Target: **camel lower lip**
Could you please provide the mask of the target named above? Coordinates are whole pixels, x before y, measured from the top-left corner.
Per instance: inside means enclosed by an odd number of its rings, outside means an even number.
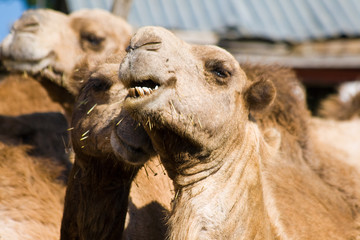
[[[117,136],[115,138],[117,143],[116,144],[120,147],[121,145],[123,150],[125,150],[125,148],[127,152],[130,152],[134,154],[140,154],[144,155],[146,154],[144,150],[139,147],[132,146],[126,143],[116,134],[113,135]]]
[[[134,165],[142,164],[148,159],[150,155],[144,149],[132,146],[127,144],[123,141],[121,139],[115,132],[111,136],[111,141],[110,141],[115,154],[116,155],[121,159],[129,164]]]

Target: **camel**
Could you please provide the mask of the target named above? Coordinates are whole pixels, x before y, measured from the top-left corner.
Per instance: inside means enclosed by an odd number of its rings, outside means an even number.
[[[71,81],[67,81],[70,79],[67,76],[71,74],[68,72],[67,71],[65,75],[64,73],[63,82],[59,81],[54,81],[54,83],[59,84],[59,83],[63,85],[61,86],[64,87],[68,90],[64,93],[70,92],[72,96],[70,97],[66,97],[66,99],[70,99],[74,99],[74,97],[77,93],[78,89],[82,83],[81,84],[82,79],[80,78],[77,79],[79,80],[78,82],[68,83]],[[71,115],[72,108],[71,110],[73,104],[73,100],[70,102],[67,100],[66,101],[62,100],[63,101],[60,101],[65,108],[66,109],[68,109],[67,113],[67,117]],[[54,76],[52,75],[47,72],[54,69],[54,67],[47,67],[49,68],[45,68],[42,74],[42,79],[44,79],[44,76],[50,78]],[[145,176],[145,168],[144,168],[140,170],[139,176]],[[138,180],[134,181],[139,183],[137,184],[140,186],[144,186],[139,182],[142,182]],[[10,69],[12,66],[8,64],[7,67]],[[57,96],[65,96],[62,94],[57,94],[59,95],[54,95]],[[89,37],[89,42],[92,42],[91,37]],[[145,177],[144,180],[145,182],[148,181]],[[56,73],[59,73],[61,71],[56,71]],[[134,195],[133,197],[132,195],[132,199],[135,199]],[[148,200],[152,198],[147,198],[147,201],[150,201]],[[137,204],[135,204],[131,204],[131,206],[133,206]],[[128,225],[131,226],[135,226],[132,224]],[[55,100],[57,98],[53,96]],[[140,200],[140,195],[138,195],[138,196]],[[138,206],[141,206],[141,204],[138,204]],[[90,55],[92,52],[93,51],[90,51]],[[22,71],[21,67],[19,70]],[[27,73],[30,74],[31,74],[31,72]],[[141,203],[141,201],[137,202],[140,203]],[[71,69],[70,67],[67,69]],[[75,73],[77,72],[75,69]],[[44,84],[44,80],[42,83]],[[136,217],[132,217],[135,218],[136,220]],[[127,232],[128,230],[124,231]],[[87,45],[85,44],[84,44],[85,46]],[[39,77],[39,75],[36,76]],[[55,78],[54,78],[55,80],[57,79]],[[129,217],[131,215],[130,213]],[[140,173],[142,172],[143,174]],[[137,207],[140,208],[142,207]]]
[[[360,140],[358,132],[360,131],[360,119],[351,116],[356,116],[359,108],[356,92],[357,83],[352,83],[345,87],[340,87],[339,94],[331,96],[321,102],[319,112],[319,116],[312,116],[308,122],[311,134],[313,139],[327,148],[336,149],[337,153],[342,155],[342,160],[356,167],[360,170],[360,149],[357,147]],[[298,82],[296,75],[291,69],[276,65],[262,65],[249,63],[245,63],[241,65],[249,80],[254,81],[261,79],[267,79],[273,82],[276,88],[281,89],[282,85],[287,86],[283,81]],[[288,91],[292,91],[304,105],[305,104],[306,94],[302,84],[293,84],[286,90],[282,91],[286,97]],[[343,103],[339,100],[339,96],[344,96],[341,98],[348,98],[347,102]],[[339,118],[340,114],[344,117]],[[348,115],[348,119],[344,118]],[[332,141],[336,139],[339,141]],[[295,105],[291,107],[297,107]]]
[[[7,198],[1,197],[0,202],[2,223],[0,229],[0,238],[9,239],[58,239],[63,208],[63,202],[65,187],[64,181],[67,177],[66,170],[71,166],[65,148],[68,148],[67,125],[63,115],[56,112],[65,112],[69,121],[75,96],[71,89],[65,86],[69,75],[74,71],[75,63],[85,55],[92,56],[104,55],[109,51],[124,50],[132,28],[121,19],[101,10],[83,10],[72,14],[68,16],[58,12],[40,9],[26,11],[20,19],[16,21],[10,34],[5,38],[0,47],[1,68],[5,67],[10,73],[1,75],[0,88],[0,94],[2,100],[0,106],[0,120],[2,124],[0,135],[1,147],[1,179],[1,191]]]
[[[0,46],[0,56],[2,63],[10,73],[2,76],[0,84],[0,96],[2,96],[2,104],[0,104],[0,113],[9,121],[8,116],[16,116],[22,114],[30,114],[40,112],[53,112],[57,111],[64,112],[69,122],[76,95],[81,84],[81,78],[77,82],[70,77],[83,57],[100,57],[110,51],[123,51],[130,37],[131,26],[122,19],[102,10],[81,10],[68,15],[48,9],[26,10],[20,19],[15,22],[10,33],[3,41]],[[23,116],[28,120],[22,128],[23,132],[16,135],[28,136],[30,127],[32,133],[36,133],[36,122],[30,120],[29,116]],[[35,147],[45,150],[49,149],[49,144],[39,144]],[[58,126],[60,130],[66,127],[66,123]],[[69,141],[64,135],[64,142]],[[14,119],[15,124],[21,123]],[[67,147],[63,143],[59,146]],[[50,148],[57,148],[57,146],[50,146]],[[16,72],[25,72],[22,75]],[[34,116],[35,121],[39,116]],[[46,143],[46,139],[41,140]],[[59,154],[54,156],[59,158]]]
[[[170,202],[173,195],[171,182],[155,155],[151,143],[146,133],[141,126],[119,107],[127,94],[127,89],[117,80],[119,64],[122,58],[121,53],[98,64],[89,64],[87,59],[77,73],[77,77],[84,79],[84,84],[81,88],[75,104],[71,127],[71,136],[75,157],[75,161],[70,176],[66,194],[64,211],[61,230],[61,239],[164,239],[165,231],[165,215],[170,209]],[[148,162],[143,166],[135,165],[131,162],[140,162]],[[80,73],[84,74],[81,78]]]
[[[138,121],[142,123],[174,184],[176,194],[168,221],[168,239],[356,239],[359,235],[359,170],[343,162],[337,152],[323,146],[311,138],[310,113],[296,91],[288,91],[288,86],[278,85],[267,79],[250,81],[232,55],[218,47],[187,44],[165,29],[158,27],[143,27],[132,37],[128,51],[120,66],[119,78],[130,92],[122,106]],[[295,82],[283,82],[282,85],[291,85]]]
[[[37,79],[47,91],[49,96],[56,102],[61,104],[69,121],[70,121],[73,104],[81,82],[69,84],[69,76],[76,70],[75,67],[86,54],[88,57],[106,55],[110,52],[115,51],[125,50],[131,35],[131,26],[122,19],[100,9],[88,10],[81,10],[68,15],[48,9],[26,10],[20,19],[15,22],[10,33],[3,41],[0,46],[0,58],[5,68],[11,72],[23,72]]]
[[[76,67],[83,58],[99,57],[104,56],[110,51],[123,51],[127,45],[131,31],[131,26],[122,19],[102,10],[81,10],[68,15],[48,9],[26,10],[21,18],[14,23],[11,33],[4,39],[0,46],[0,57],[4,65],[10,73],[2,76],[0,94],[3,100],[0,106],[0,113],[7,116],[16,116],[20,114],[28,114],[47,111],[52,112],[59,111],[65,113],[66,119],[70,121],[75,98],[82,80],[70,77],[77,71]],[[27,121],[23,129],[28,128],[32,124],[36,126],[36,122]],[[37,132],[32,125],[32,132]],[[23,76],[16,72],[24,72]],[[43,147],[40,143],[37,147]],[[28,133],[24,131],[23,136]],[[29,116],[24,117],[29,120]],[[13,120],[18,124],[18,120]]]

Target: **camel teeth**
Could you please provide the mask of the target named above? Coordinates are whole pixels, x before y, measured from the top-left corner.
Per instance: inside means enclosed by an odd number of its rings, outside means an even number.
[[[137,92],[140,96],[141,97],[145,95],[144,92],[144,90],[140,87],[135,87],[135,88]]]
[[[130,88],[129,91],[129,96],[131,97],[135,97],[136,96],[135,91],[135,89],[134,88]]]
[[[145,94],[146,95],[150,95],[151,93],[149,88],[145,87],[142,88]]]
[[[130,88],[128,91],[128,93],[130,97],[141,97],[151,95],[154,91],[158,89],[159,86],[157,84],[156,87],[153,89],[146,87],[138,87]]]

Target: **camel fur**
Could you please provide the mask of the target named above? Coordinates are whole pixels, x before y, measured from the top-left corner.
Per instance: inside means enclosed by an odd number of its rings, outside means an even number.
[[[131,118],[128,113],[119,108],[125,98],[127,91],[117,78],[119,62],[122,58],[121,54],[114,58],[110,57],[102,63],[93,65],[84,61],[83,67],[76,73],[76,77],[83,79],[85,83],[81,88],[75,105],[71,127],[72,143],[75,154],[75,161],[68,184],[61,230],[61,239],[165,239],[165,214],[170,210],[170,201],[173,194],[170,179],[165,175],[159,160],[155,157],[148,161],[150,157],[154,155],[152,147],[147,135],[141,126]],[[135,166],[132,162],[148,162],[143,166]],[[97,66],[92,69],[88,66]]]
[[[67,124],[63,115],[57,112],[66,113],[69,120],[71,114],[71,110],[75,97],[70,89],[64,87],[67,77],[74,69],[76,63],[85,54],[97,56],[116,49],[124,49],[128,40],[131,29],[123,20],[101,10],[83,10],[72,14],[68,16],[51,10],[38,9],[26,11],[20,19],[14,23],[11,33],[5,38],[0,47],[1,69],[5,68],[11,73],[1,74],[0,93],[2,100],[0,107],[0,120],[2,124],[0,135],[2,147],[1,161],[2,167],[2,180],[1,192],[8,196],[1,198],[0,205],[2,209],[1,218],[4,224],[0,228],[0,237],[7,239],[59,239],[61,216],[63,210],[64,182],[67,178],[66,170],[71,166],[67,151],[69,147],[67,133]],[[103,26],[118,28],[116,32],[110,30]],[[33,183],[33,188],[29,187],[27,181]],[[26,169],[19,168],[21,162]],[[37,215],[33,209],[40,210]],[[49,211],[47,215],[43,214],[45,210]],[[36,188],[43,189],[42,193]],[[7,150],[13,154],[6,154]]]
[[[297,90],[288,92],[289,88],[264,79],[254,82],[250,81],[235,59],[226,51],[217,47],[192,45],[185,43],[163,28],[155,27],[143,27],[133,37],[127,54],[120,66],[119,78],[129,90],[129,95],[123,106],[134,118],[142,123],[174,184],[176,193],[173,208],[168,221],[168,239],[356,239],[359,235],[359,171],[343,161],[336,151],[327,148],[311,138],[310,115],[303,100],[299,99]],[[290,81],[283,85],[298,84]]]

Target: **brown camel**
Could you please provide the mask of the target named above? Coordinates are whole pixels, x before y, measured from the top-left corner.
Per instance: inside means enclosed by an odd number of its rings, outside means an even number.
[[[311,138],[311,130],[308,126],[310,115],[297,91],[282,93],[283,89],[267,79],[250,81],[234,58],[226,51],[214,46],[198,46],[185,43],[163,28],[147,27],[139,29],[133,37],[127,54],[120,66],[119,78],[129,90],[129,96],[122,105],[135,119],[143,124],[170,177],[174,182],[176,192],[173,209],[168,220],[170,239],[354,239],[360,234],[358,220],[360,195],[359,191],[360,179],[358,170],[341,161],[335,150],[326,148]],[[283,82],[288,85],[294,82]]]
[[[165,214],[169,211],[171,198],[174,194],[171,181],[164,172],[158,158],[154,157],[148,161],[154,154],[149,138],[141,126],[130,117],[126,111],[122,111],[120,107],[128,92],[117,79],[119,63],[123,57],[118,55],[100,64],[93,64],[95,68],[88,68],[91,64],[83,63],[84,67],[79,68],[84,75],[80,77],[86,82],[82,87],[76,102],[73,115],[71,132],[73,148],[75,153],[75,162],[69,180],[65,201],[65,206],[61,231],[61,239],[122,239],[164,239],[165,233]],[[132,164],[149,161],[139,170],[141,166]],[[125,224],[126,213],[128,213]]]
[[[93,11],[89,10],[71,14],[70,18],[52,11],[42,10],[28,11],[14,26],[13,31],[3,43],[1,47],[3,53],[2,58],[8,69],[14,71],[26,71],[28,75],[33,75],[45,86],[50,96],[64,107],[68,119],[70,119],[75,98],[88,73],[92,67],[91,63],[98,64],[97,60],[89,60],[93,58],[101,59],[109,51],[117,51],[125,49],[124,39],[128,40],[130,35],[126,33],[127,25],[122,26],[123,22],[107,13],[97,10]],[[164,213],[151,209],[169,209],[171,196],[170,192],[171,186],[165,185],[170,183],[169,179],[158,182],[153,192],[148,188],[143,189],[143,182],[147,183],[163,177],[162,168],[156,159],[141,169],[134,182],[135,186],[132,191],[128,217],[125,234],[129,238],[145,239],[152,232],[155,240],[164,232],[163,227],[158,227],[160,220],[151,222],[154,215],[159,219]],[[39,63],[49,63],[47,56],[42,60],[28,68],[29,64],[26,60],[29,55],[37,55],[32,47],[35,43],[43,52],[49,51],[59,55],[49,66],[45,67]],[[42,41],[48,36],[54,36],[65,39],[60,42],[47,42],[47,49],[42,49]],[[31,28],[34,21],[39,25],[41,31],[33,31],[34,38],[30,42],[26,37],[29,32],[27,27]],[[64,29],[60,29],[60,35],[52,30],[57,29],[53,25],[58,25],[59,19],[65,24]],[[18,51],[18,56],[14,57],[10,49],[16,49],[21,44],[25,45]],[[79,59],[85,54],[88,65],[84,66]],[[158,173],[155,178],[147,173],[150,169]],[[65,56],[61,43],[69,45]],[[166,186],[168,193],[159,193],[162,186]],[[162,195],[167,196],[166,201],[162,200]],[[76,49],[76,46],[81,46],[81,49]],[[138,220],[140,214],[142,220]],[[110,20],[105,18],[111,16]],[[105,159],[109,156],[103,155]],[[72,46],[73,42],[77,45]],[[117,29],[117,32],[112,29]]]
[[[0,106],[0,114],[1,130],[0,134],[1,148],[1,187],[0,210],[2,223],[0,229],[0,238],[9,239],[58,239],[59,236],[65,186],[62,180],[64,168],[70,166],[65,150],[68,146],[66,133],[67,123],[62,115],[53,111],[65,111],[69,118],[75,95],[65,85],[72,70],[83,55],[94,56],[105,55],[106,52],[125,48],[130,35],[130,27],[123,20],[101,10],[83,10],[72,14],[68,16],[51,10],[40,10],[28,10],[14,25],[12,31],[0,46],[0,56],[2,64],[12,73],[0,75],[0,95],[2,100]],[[65,165],[58,162],[66,159]],[[47,91],[39,86],[44,85]],[[61,106],[53,101],[61,102]]]

